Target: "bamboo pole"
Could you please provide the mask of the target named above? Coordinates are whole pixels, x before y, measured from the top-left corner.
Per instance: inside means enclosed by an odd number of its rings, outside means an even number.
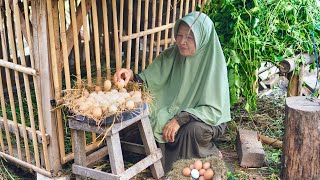
[[[124,4],[124,0],[120,0],[120,10],[119,14],[120,12],[119,27],[119,37],[121,38],[123,35],[123,16]],[[120,41],[119,45],[119,49],[120,57],[119,55],[120,61],[120,67],[122,67],[122,60],[123,48],[122,50],[123,46],[122,41]]]
[[[43,110],[41,102],[41,99],[40,90],[38,78],[35,76],[33,76],[34,87],[35,91],[37,105],[38,115],[38,119],[40,130],[40,131],[42,138],[42,146],[44,158],[43,157],[46,167],[46,169],[49,170],[51,169],[49,159],[48,147],[47,146],[48,144],[46,136],[46,131],[44,123]],[[27,35],[30,43],[29,44],[30,55],[31,63],[31,67],[34,68],[35,68],[34,56],[33,47],[33,42],[31,39],[31,31],[29,22],[28,6],[27,1],[24,1],[24,4],[25,18],[28,23],[26,23],[27,31]],[[23,129],[27,128],[25,127],[25,122],[23,125]]]
[[[5,153],[5,146],[3,137],[2,132],[3,134],[2,129],[1,127],[0,129],[0,143],[2,152]],[[1,71],[0,70],[0,72],[1,72]]]
[[[155,33],[152,33],[151,36],[149,48],[149,58],[148,63],[151,64],[153,59],[153,55],[154,41],[154,37]],[[152,29],[156,28],[155,27],[156,15],[156,0],[153,0],[152,3]]]
[[[106,1],[102,1],[103,16],[104,34],[105,53],[106,63],[107,79],[111,80],[111,74],[110,57],[110,53],[109,40],[109,36],[108,21],[107,4],[107,2]]]
[[[34,147],[34,153],[36,161],[36,166],[39,167],[40,167],[40,161],[38,145],[37,140],[35,122],[33,108],[31,95],[29,79],[27,75],[23,73],[23,77],[25,86],[26,95],[27,99],[28,110],[32,131],[32,139]],[[24,55],[23,38],[21,32],[20,20],[19,13],[19,9],[17,0],[14,0],[14,11],[15,17],[16,33],[18,41],[18,48],[20,53],[21,65],[26,66],[26,61]]]
[[[133,4],[132,0],[128,0],[128,35],[130,36],[132,33],[132,24],[133,8]],[[126,68],[129,69],[130,69],[131,59],[131,52],[132,40],[130,39],[127,44],[127,57]]]
[[[119,39],[118,28],[117,15],[117,11],[116,0],[112,0],[113,17],[114,36],[115,48],[116,65],[116,69],[120,69],[121,67],[120,55],[119,44]]]
[[[183,14],[184,0],[180,0],[180,9],[179,7],[180,10],[179,15],[179,19],[181,19]]]
[[[163,4],[163,0],[160,0],[159,8],[158,21],[158,27],[159,29],[162,25],[162,18]],[[157,41],[156,52],[156,56],[158,56],[160,52],[160,44],[161,36],[161,32],[160,30],[157,34]],[[182,1],[184,0],[180,0]]]
[[[192,0],[192,12],[195,11],[195,0]]]
[[[60,0],[53,0],[51,1],[52,5],[52,13],[53,23],[54,33],[54,37],[58,37],[56,38],[55,39],[55,43],[57,58],[57,68],[59,71],[58,76],[59,86],[61,89],[59,90],[62,90],[62,76],[63,62],[62,56],[58,56],[60,55],[62,50],[61,49],[60,37],[59,32],[59,26],[58,1]]]
[[[78,31],[76,14],[75,9],[75,4],[74,0],[70,0],[70,4],[71,18],[73,34],[74,53],[75,61],[76,71],[76,75],[77,83],[78,87],[81,87],[81,77],[80,60],[79,44],[78,39]],[[62,154],[62,158],[64,155],[65,154]]]
[[[93,26],[94,33],[95,51],[96,65],[97,77],[97,81],[96,79],[97,84],[101,85],[101,70],[100,53],[99,36],[99,32],[98,25],[99,27],[97,16],[97,9],[96,0],[92,0],[91,2],[92,6]]]
[[[32,68],[24,67],[26,66],[21,66],[21,65],[10,62],[9,62],[6,60],[4,60],[0,59],[0,66],[2,66],[6,68],[12,69],[12,70],[20,72],[26,74],[34,76],[38,75],[37,74],[36,70]]]
[[[185,14],[183,15],[187,15],[189,11],[189,0],[186,0],[185,9]]]
[[[1,17],[0,16],[1,23],[0,21],[1,31],[1,35],[3,55],[3,56],[5,60],[0,62],[9,63],[15,65],[14,63],[8,62],[9,56],[7,50],[9,49],[7,45],[5,34],[2,24],[4,24],[4,20],[3,17],[4,13],[1,11],[0,15]],[[22,102],[20,86],[20,82],[19,80],[17,71],[14,71],[15,75],[16,88],[18,96],[18,99],[20,111],[20,116],[21,122],[25,124],[25,119],[23,107]],[[23,133],[25,149],[27,161],[30,162],[30,153],[28,143],[27,135],[26,131],[26,127],[24,125],[24,129]],[[10,77],[10,74],[11,73],[7,72],[8,69],[6,68],[6,73],[9,73],[9,77]],[[3,139],[1,139],[2,142],[0,143],[3,143]],[[11,14],[10,17],[7,17],[11,19]],[[11,23],[9,26],[11,25],[11,27],[12,27]],[[9,35],[12,35],[12,31],[11,34]],[[2,77],[0,78],[1,80],[2,78]],[[16,57],[15,55],[14,57]],[[6,76],[8,76],[7,74]],[[5,152],[4,150],[3,152]]]
[[[16,158],[9,155],[5,153],[1,152],[0,151],[0,156],[3,157],[8,160],[14,163],[22,166],[32,170],[43,175],[48,177],[52,177],[52,175],[50,171],[47,171],[39,167],[37,167],[31,164],[25,162],[21,160],[16,159]]]
[[[66,29],[65,11],[64,3],[65,1],[63,0],[59,0],[59,4],[60,22],[60,33],[62,49],[62,57],[64,64],[64,71],[65,77],[66,89],[71,89],[71,84],[70,75],[69,64],[67,48],[67,44]]]
[[[170,0],[168,1],[167,2],[167,6],[166,21],[166,25],[168,25],[170,20],[170,14],[171,0]],[[167,49],[168,47],[168,32],[169,28],[167,29],[165,29],[165,42],[164,49]]]
[[[146,66],[146,58],[147,42],[147,36],[146,34],[143,38],[143,46],[142,61],[142,70],[144,70]],[[149,0],[145,0],[144,19],[144,30],[145,32],[148,28],[148,16]]]
[[[176,17],[177,11],[176,13],[177,5],[177,0],[174,0],[173,7],[173,13],[172,22],[175,23],[176,21]],[[174,35],[174,26],[171,31],[171,43],[169,44],[173,45],[174,43],[174,38],[175,40]]]
[[[139,37],[136,38],[135,53],[135,58],[134,73],[138,73],[139,62],[139,58],[140,46],[139,48],[140,42]],[[137,10],[137,18],[136,33],[139,33],[140,31],[141,15],[141,0],[138,1]]]
[[[92,85],[91,67],[90,51],[89,42],[89,31],[87,21],[87,17],[86,4],[82,2],[81,5],[82,13],[83,27],[84,45],[85,49],[86,65],[87,77],[87,81],[88,85]]]
[[[54,91],[54,97],[56,101],[59,101],[61,97],[61,90],[59,81],[58,76],[59,78],[59,71],[57,65],[57,59],[55,45],[55,38],[53,28],[53,24],[52,7],[51,0],[47,1],[48,20],[49,34],[49,40],[51,56],[51,66],[53,75]],[[58,130],[59,134],[60,150],[63,148],[64,150],[64,143],[60,143],[63,142],[64,142],[63,131],[63,126],[61,109],[60,108],[56,108],[55,111],[57,114]],[[49,164],[45,166],[48,168]]]
[[[9,70],[7,68],[6,71],[7,83],[9,95],[10,103],[12,114],[13,121],[15,122],[14,125],[16,129],[15,133],[17,142],[18,153],[18,157],[21,159],[22,158],[21,151],[20,140],[19,133],[17,129],[18,126],[17,121],[16,112],[14,103],[14,99],[12,91],[11,79]],[[9,34],[9,39],[11,47],[15,46],[14,41],[13,29],[12,24],[11,10],[8,1],[6,1],[6,7],[7,23]],[[16,49],[12,49],[12,54],[16,54]],[[14,63],[16,63],[17,58],[15,55],[14,59],[15,58]],[[24,57],[24,53],[22,54],[20,54],[20,56]],[[14,74],[17,75],[14,77],[19,78],[18,75],[18,74]],[[8,58],[9,60],[9,57]]]
[[[126,36],[122,37],[121,41],[127,41],[129,39],[133,39],[139,37],[146,36],[150,34],[159,32],[164,30],[170,28],[174,27],[174,23],[169,23],[171,24],[161,26],[159,27],[155,27],[157,28],[142,31],[138,33],[135,33],[130,36]]]

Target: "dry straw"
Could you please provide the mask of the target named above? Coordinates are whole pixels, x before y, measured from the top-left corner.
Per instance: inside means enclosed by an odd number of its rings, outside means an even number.
[[[176,180],[192,180],[192,177],[186,177],[182,175],[182,169],[186,167],[188,167],[196,161],[194,160],[200,160],[203,162],[201,163],[208,162],[211,164],[211,168],[214,172],[215,173],[213,179],[213,180],[217,180],[217,179],[221,180],[225,180],[227,179],[227,175],[228,169],[225,164],[223,160],[219,157],[215,156],[209,156],[209,157],[198,159],[200,158],[190,159],[183,159],[176,161],[173,165],[173,169],[167,174],[167,178],[169,179]]]

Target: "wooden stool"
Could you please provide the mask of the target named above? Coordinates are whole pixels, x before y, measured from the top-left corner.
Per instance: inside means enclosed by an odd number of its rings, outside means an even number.
[[[162,154],[160,149],[156,145],[148,116],[148,111],[146,108],[138,115],[128,120],[113,124],[113,126],[98,126],[77,120],[73,118],[69,119],[69,124],[72,134],[74,145],[74,163],[72,166],[72,171],[76,176],[77,179],[81,179],[82,176],[97,179],[129,179],[133,177],[143,170],[150,166],[153,177],[157,179],[161,178],[164,174],[163,167],[161,163]],[[107,153],[109,156],[112,174],[86,167],[88,163],[88,161],[85,150],[85,136],[83,131],[99,133],[105,134],[107,132],[106,136],[107,146]],[[138,123],[139,129],[143,143],[146,157],[131,167],[125,170],[124,165],[119,132],[134,123]],[[98,151],[91,154],[97,153],[93,156],[97,160],[104,154]]]

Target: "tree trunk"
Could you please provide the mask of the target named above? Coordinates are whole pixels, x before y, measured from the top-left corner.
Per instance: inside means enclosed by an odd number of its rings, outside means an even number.
[[[320,180],[320,99],[314,99],[308,98],[304,96],[299,96],[295,97],[290,97],[286,99],[286,113],[284,127],[285,125],[285,133],[284,135],[281,164],[282,170],[281,175],[281,179],[290,180],[301,179],[316,180]]]

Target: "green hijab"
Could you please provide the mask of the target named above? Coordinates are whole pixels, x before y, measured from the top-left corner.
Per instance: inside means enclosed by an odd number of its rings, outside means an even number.
[[[171,120],[174,116],[182,111],[188,112],[202,120],[205,123],[212,126],[215,126],[225,122],[230,121],[230,110],[229,91],[226,64],[224,55],[217,35],[213,23],[207,15],[197,12],[192,12],[176,22],[174,28],[175,38],[178,31],[179,26],[182,21],[188,24],[194,33],[196,45],[196,52],[193,56],[187,57],[180,55],[178,47],[174,45],[164,51],[143,71],[139,75],[155,98],[153,105],[150,106],[151,112],[150,119],[155,138],[158,142],[163,143],[162,134],[163,128],[167,122]]]

